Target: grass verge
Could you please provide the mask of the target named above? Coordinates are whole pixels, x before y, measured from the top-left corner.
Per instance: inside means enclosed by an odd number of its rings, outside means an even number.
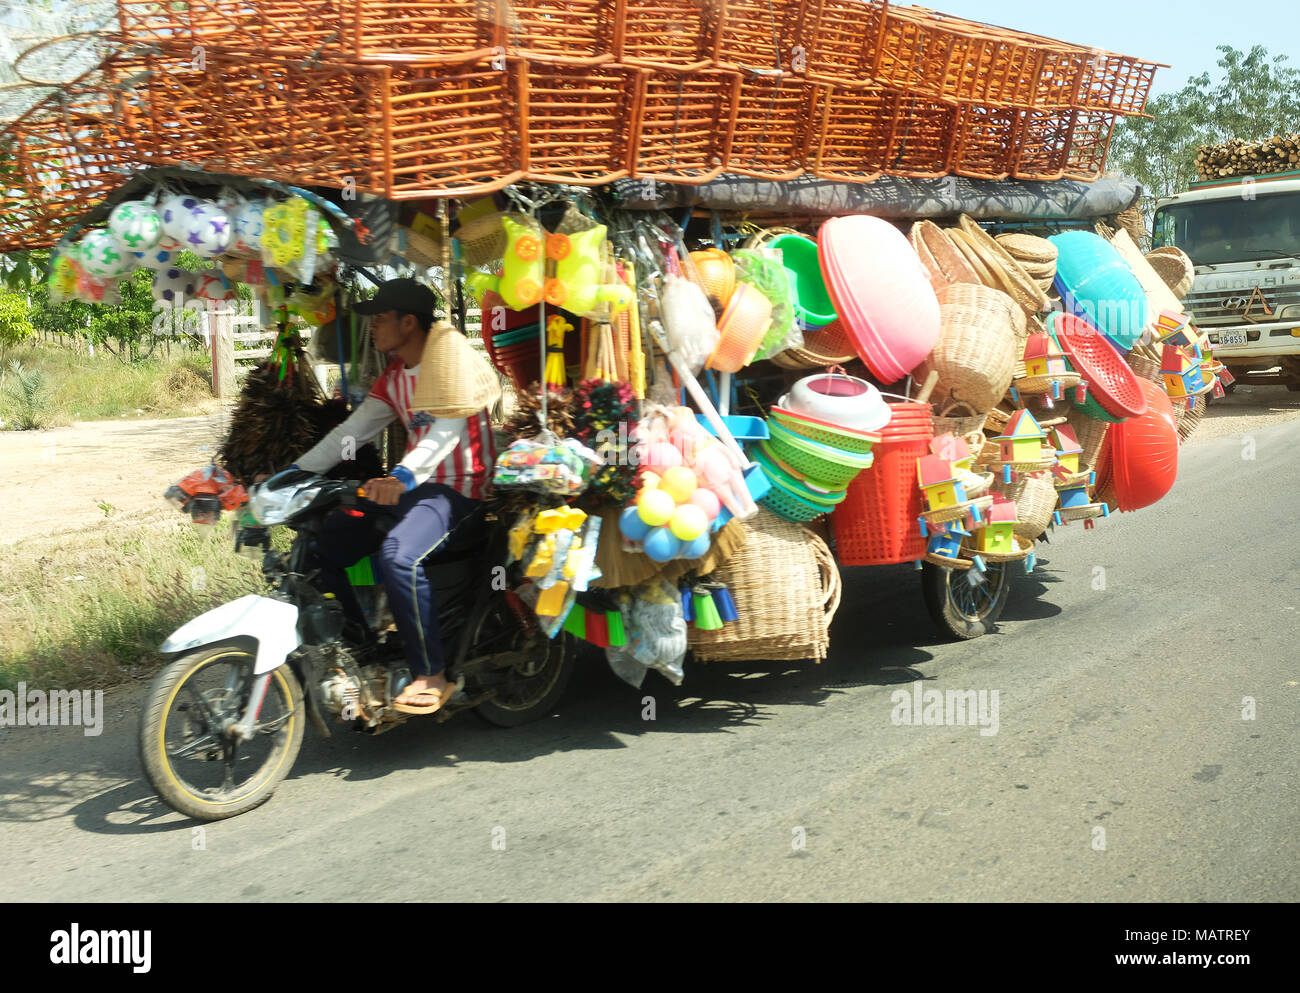
[[[228,523],[206,528],[151,512],[138,518],[52,538],[32,538],[0,549],[0,687],[13,690],[20,680],[44,689],[104,687],[149,674],[158,664],[157,647],[172,630],[201,613],[237,597],[266,589],[259,562],[235,553]]]
[[[56,346],[30,345],[5,349],[4,369],[13,361],[42,374],[46,394],[39,413],[43,427],[62,426],[81,421],[140,416],[187,416],[206,412],[212,407],[210,361],[204,353],[175,348],[172,359],[148,359],[130,365],[102,352],[93,357]],[[22,413],[15,398],[0,389],[0,419],[6,428],[19,424]]]

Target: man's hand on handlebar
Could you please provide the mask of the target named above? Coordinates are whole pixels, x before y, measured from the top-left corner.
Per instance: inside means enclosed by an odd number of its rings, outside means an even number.
[[[380,506],[392,506],[397,504],[400,498],[406,491],[405,486],[400,479],[390,476],[367,480],[363,486],[363,497]]]

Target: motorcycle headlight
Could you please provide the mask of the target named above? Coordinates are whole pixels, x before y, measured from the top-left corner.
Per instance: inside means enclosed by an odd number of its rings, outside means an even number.
[[[264,486],[256,487],[249,500],[249,512],[260,525],[267,526],[282,524],[309,504],[319,490],[319,485],[313,486],[274,489]]]

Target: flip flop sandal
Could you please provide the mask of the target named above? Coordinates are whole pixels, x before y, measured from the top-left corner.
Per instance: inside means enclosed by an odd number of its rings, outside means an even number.
[[[412,695],[417,696],[437,696],[436,702],[430,705],[420,705],[396,702],[392,706],[399,712],[416,715],[431,714],[441,709],[459,691],[459,684],[450,684],[441,692],[432,690],[421,691]]]

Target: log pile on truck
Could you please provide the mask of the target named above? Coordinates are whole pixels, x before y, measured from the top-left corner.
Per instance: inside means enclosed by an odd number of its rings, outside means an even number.
[[[1300,169],[1300,133],[1290,133],[1256,141],[1234,139],[1215,145],[1200,146],[1196,160],[1199,179],[1203,181],[1217,179],[1272,174]]]

